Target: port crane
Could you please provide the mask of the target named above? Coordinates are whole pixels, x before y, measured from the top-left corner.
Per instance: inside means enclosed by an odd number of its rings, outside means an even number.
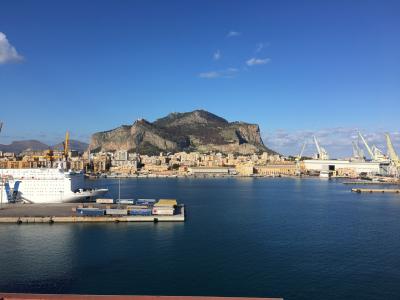
[[[374,145],[371,148],[368,144],[361,132],[359,130],[358,134],[366,148],[370,156],[373,161],[386,161],[387,159],[386,157],[380,149]]]
[[[364,160],[364,153],[362,149],[359,146],[358,142],[354,141],[352,141],[353,151],[353,158],[356,160]]]
[[[392,163],[398,168],[400,168],[400,161],[399,157],[396,152],[393,146],[393,144],[391,140],[390,135],[387,133],[385,134],[387,147],[388,153],[388,155]]]
[[[303,153],[305,149],[307,142],[304,142],[300,152],[295,158],[296,166],[296,174],[300,176],[301,176],[301,172],[300,161],[303,155]]]
[[[328,160],[329,158],[329,156],[326,150],[321,146],[320,146],[319,142],[316,137],[317,136],[313,136],[314,142],[317,149],[317,159],[324,160]]]
[[[66,130],[65,141],[63,142],[64,154],[65,159],[67,159],[69,150],[69,132],[67,131]]]
[[[307,142],[304,142],[300,152],[296,157],[295,159],[297,162],[300,161],[300,160],[303,155],[303,153],[305,149]]]

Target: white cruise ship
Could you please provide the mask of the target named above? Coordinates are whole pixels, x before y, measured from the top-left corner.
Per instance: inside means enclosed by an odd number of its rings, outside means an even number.
[[[0,191],[3,202],[11,202],[20,201],[32,203],[56,203],[84,201],[93,197],[103,195],[108,192],[108,189],[83,189],[84,178],[82,173],[68,172],[61,169],[47,168],[39,169],[0,169],[0,177],[3,178],[3,184],[0,183]]]

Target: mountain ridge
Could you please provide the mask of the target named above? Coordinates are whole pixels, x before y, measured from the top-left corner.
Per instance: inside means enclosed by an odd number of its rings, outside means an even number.
[[[261,139],[259,125],[242,122],[229,122],[223,118],[204,110],[195,110],[195,111],[180,113],[171,113],[152,122],[140,118],[131,125],[122,125],[116,128],[110,130],[94,133],[91,138],[90,147],[91,151],[111,151],[122,150],[135,151],[141,154],[149,154],[153,155],[162,152],[197,151],[202,152],[217,152],[228,153],[249,154],[261,152],[277,153],[266,147]]]
[[[59,150],[63,150],[63,141],[55,145],[49,145],[37,140],[31,139],[33,140],[22,140],[14,141],[7,145],[5,144],[0,144],[0,151],[5,152],[12,152],[18,154],[24,151],[30,150],[37,151],[41,151],[49,149]],[[70,149],[75,150],[79,152],[83,152],[87,150],[89,144],[81,141],[70,139]]]

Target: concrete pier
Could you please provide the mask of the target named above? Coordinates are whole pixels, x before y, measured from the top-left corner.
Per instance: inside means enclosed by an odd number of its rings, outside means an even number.
[[[374,189],[358,188],[354,188],[350,191],[358,193],[400,193],[400,189]]]
[[[347,182],[343,182],[343,184],[348,185],[398,185],[396,186],[400,185],[400,183],[399,181],[393,182],[386,182],[368,181],[345,181]]]
[[[3,204],[0,210],[0,223],[13,223],[17,224],[36,223],[49,223],[47,224],[58,223],[103,222],[185,222],[185,207],[181,204],[178,209],[178,214],[170,215],[162,215],[140,216],[135,215],[113,216],[103,215],[105,216],[83,216],[73,211],[77,207],[84,204],[70,203],[65,203],[61,204]],[[93,203],[85,203],[86,208],[89,205],[94,207],[105,208],[105,205],[101,205]]]

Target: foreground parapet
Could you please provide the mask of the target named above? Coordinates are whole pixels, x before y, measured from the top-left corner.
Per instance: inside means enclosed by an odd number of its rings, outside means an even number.
[[[1,294],[0,292],[0,300],[25,300],[29,299],[31,300],[35,299],[48,300],[58,299],[73,300],[95,300],[99,299],[104,300],[283,300],[283,298],[260,298],[238,297],[215,297],[193,296],[133,296],[111,295],[77,295],[55,294],[23,294],[9,293]]]

